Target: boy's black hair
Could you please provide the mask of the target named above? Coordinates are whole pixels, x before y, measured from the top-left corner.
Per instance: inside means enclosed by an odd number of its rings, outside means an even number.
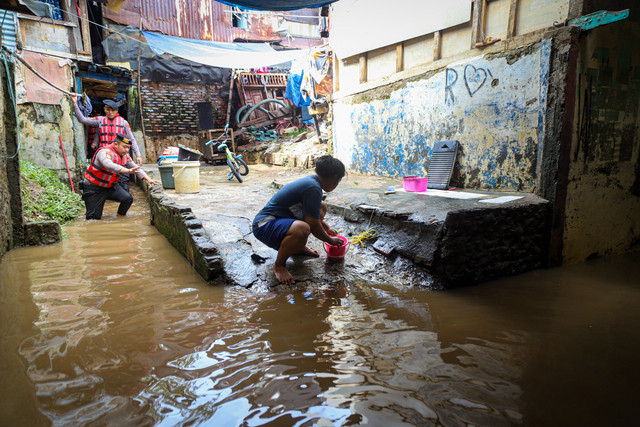
[[[327,179],[331,179],[338,176],[341,180],[345,175],[346,173],[344,164],[340,160],[335,158],[330,155],[324,155],[319,158],[316,162],[315,170],[318,175],[322,177]]]

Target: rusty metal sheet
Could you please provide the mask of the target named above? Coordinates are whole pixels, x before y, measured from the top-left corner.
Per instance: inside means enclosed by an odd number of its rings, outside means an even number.
[[[59,87],[66,90],[70,90],[69,71],[69,67],[68,60],[57,58],[28,51],[23,51],[23,59],[40,74],[49,81]],[[26,90],[26,101],[31,102],[45,104],[59,105],[61,101],[63,94],[46,83],[27,68],[22,66],[24,83]]]
[[[140,27],[140,17],[142,12],[142,25],[145,30],[158,32],[168,35],[187,38],[227,42],[240,41],[253,41],[274,42],[282,40],[282,45],[300,48],[307,48],[321,44],[322,40],[318,39],[296,38],[283,38],[275,32],[276,18],[276,13],[250,13],[248,17],[248,30],[234,27],[232,21],[231,7],[209,0],[188,0],[177,2],[173,0],[126,0],[118,14],[103,6],[104,18],[120,24]],[[285,16],[290,12],[284,12]]]

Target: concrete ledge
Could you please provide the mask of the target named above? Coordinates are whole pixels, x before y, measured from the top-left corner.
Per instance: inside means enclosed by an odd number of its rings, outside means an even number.
[[[190,208],[177,205],[169,198],[164,196],[161,189],[154,188],[149,190],[145,182],[143,187],[147,191],[151,214],[151,222],[186,259],[203,279],[209,282],[226,279],[221,258],[216,248],[204,229],[201,221],[197,219]]]
[[[549,226],[551,210],[551,203],[532,195],[525,201],[491,209],[478,209],[455,211],[448,213],[444,226],[444,231],[439,250],[437,267],[433,273],[443,279],[447,286],[462,285],[521,273],[546,266],[546,256],[548,249],[547,231]]]
[[[377,230],[377,236],[368,246],[373,251],[389,259],[402,258],[431,275],[433,280],[431,287],[441,289],[473,284],[500,277],[512,275],[544,267],[548,244],[545,233],[549,226],[551,207],[550,203],[532,194],[523,194],[524,198],[504,205],[491,205],[469,208],[454,208],[445,202],[444,206],[429,206],[429,215],[394,209],[387,210],[368,204],[363,204],[361,198],[349,201],[343,197],[328,203],[330,213],[341,216],[346,222],[357,224],[352,227],[345,228],[357,234],[369,226]]]
[[[28,222],[24,224],[24,242],[25,246],[43,245],[55,243],[61,241],[61,229],[60,224],[56,221],[46,221],[44,222]]]

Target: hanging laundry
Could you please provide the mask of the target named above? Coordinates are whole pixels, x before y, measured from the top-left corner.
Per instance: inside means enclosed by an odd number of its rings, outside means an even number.
[[[290,69],[285,92],[285,98],[289,99],[296,106],[300,107],[310,105],[311,101],[307,96],[302,93],[301,88],[302,81],[304,77],[304,60],[293,59]]]
[[[317,89],[318,85],[323,81],[328,74],[330,63],[327,53],[321,51],[317,51],[304,58],[294,60],[291,67],[287,84],[287,89],[285,93],[285,97],[293,102],[297,106],[307,106],[318,98]]]

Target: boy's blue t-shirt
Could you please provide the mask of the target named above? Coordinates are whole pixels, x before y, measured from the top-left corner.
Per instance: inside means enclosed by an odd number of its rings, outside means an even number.
[[[304,220],[304,216],[308,216],[319,219],[323,193],[317,175],[312,175],[300,179],[285,185],[279,190],[256,216],[253,222],[253,229],[257,228],[272,219],[279,218],[292,218]]]

